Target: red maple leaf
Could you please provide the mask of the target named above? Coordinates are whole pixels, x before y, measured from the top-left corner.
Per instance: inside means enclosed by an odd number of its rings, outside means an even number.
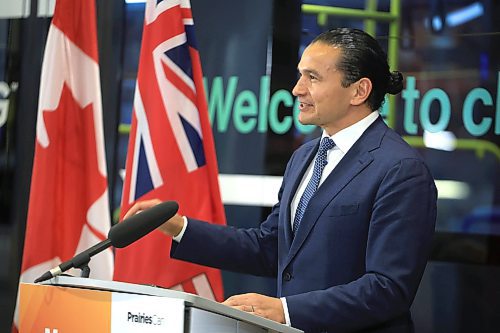
[[[93,109],[92,103],[81,108],[75,100],[70,89],[64,84],[57,109],[43,112],[43,119],[47,129],[49,145],[44,149],[37,140],[28,219],[28,227],[34,227],[27,230],[27,243],[30,239],[42,242],[37,245],[40,252],[36,259],[40,262],[51,259],[57,255],[60,259],[64,261],[74,256],[85,223],[98,239],[107,239],[88,223],[87,214],[90,207],[106,190],[106,179],[98,170]],[[23,263],[27,267],[37,263]],[[35,224],[30,219],[38,220]]]

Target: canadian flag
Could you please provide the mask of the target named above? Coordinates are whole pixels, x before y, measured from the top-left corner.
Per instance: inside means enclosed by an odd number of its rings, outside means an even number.
[[[36,133],[36,143],[23,257],[20,282],[31,282],[46,271],[71,258],[76,254],[105,239],[110,228],[110,217],[108,199],[106,166],[104,148],[100,83],[96,33],[95,0],[57,0],[54,16],[50,25],[42,67]],[[100,279],[111,280],[113,275],[113,254],[110,248],[92,258],[90,265],[90,277]],[[13,323],[18,324],[17,308]]]

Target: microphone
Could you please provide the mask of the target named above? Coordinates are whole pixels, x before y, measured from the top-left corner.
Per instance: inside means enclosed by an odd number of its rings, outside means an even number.
[[[177,202],[173,201],[166,201],[134,215],[111,227],[108,233],[108,239],[101,242],[78,254],[73,258],[46,272],[34,281],[35,283],[42,282],[51,278],[59,275],[72,268],[79,268],[87,265],[92,256],[101,252],[111,246],[118,248],[123,248],[138,240],[157,228],[176,214],[179,207]]]
[[[119,248],[125,247],[136,241],[157,228],[177,213],[179,207],[176,201],[168,201],[159,204],[139,213],[138,213],[115,225],[111,228],[108,234],[108,237],[114,247]]]

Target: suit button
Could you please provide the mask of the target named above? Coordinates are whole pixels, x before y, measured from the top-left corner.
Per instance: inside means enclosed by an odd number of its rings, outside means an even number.
[[[292,277],[292,276],[289,272],[285,272],[283,276],[283,280],[286,281],[290,281]]]

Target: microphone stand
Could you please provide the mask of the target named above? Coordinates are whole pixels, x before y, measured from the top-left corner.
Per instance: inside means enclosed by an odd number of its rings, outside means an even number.
[[[73,258],[72,260],[74,268],[80,269],[81,271],[81,277],[86,278],[88,278],[90,274],[90,268],[88,264],[89,264],[91,257],[88,253],[82,252]]]
[[[73,267],[81,270],[81,277],[88,278],[90,274],[90,268],[88,265],[91,259],[91,257],[103,251],[112,245],[111,240],[107,239],[106,240],[95,245],[77,255],[72,259]]]
[[[61,264],[55,268],[45,273],[34,281],[36,283],[42,282],[59,275],[72,268],[76,268],[81,270],[81,277],[88,278],[90,274],[90,268],[88,265],[91,259],[91,257],[103,251],[112,245],[111,239],[107,239],[99,243],[76,255],[76,256],[69,260]]]

